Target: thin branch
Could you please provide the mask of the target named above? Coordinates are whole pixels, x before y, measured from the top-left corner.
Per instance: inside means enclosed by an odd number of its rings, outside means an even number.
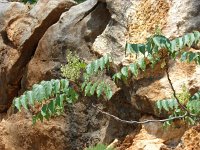
[[[165,60],[166,65],[165,70],[167,77],[168,81],[173,92],[173,95],[179,105],[181,109],[186,111],[188,115],[192,115],[193,116],[193,114],[191,114],[191,112],[182,104],[181,103],[176,94],[175,88],[174,88],[171,80],[169,75],[169,71],[168,68],[169,70],[168,62],[169,61]]]
[[[173,120],[177,119],[181,119],[187,116],[187,113],[183,114],[185,115],[170,118],[166,119],[158,120],[152,120],[138,121],[132,121],[132,120],[130,121],[122,119],[120,119],[120,118],[109,113],[104,111],[93,104],[92,105],[93,107],[97,109],[97,110],[103,114],[108,116],[114,119],[123,123],[132,124],[144,124],[152,122],[164,122]]]

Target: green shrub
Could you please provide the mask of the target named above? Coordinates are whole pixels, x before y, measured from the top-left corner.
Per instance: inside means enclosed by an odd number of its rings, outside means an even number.
[[[68,79],[73,81],[77,81],[81,76],[81,70],[85,69],[86,65],[83,60],[82,60],[75,54],[73,55],[71,51],[69,51],[66,56],[67,63],[66,65],[62,65],[61,68],[61,70],[62,76]]]

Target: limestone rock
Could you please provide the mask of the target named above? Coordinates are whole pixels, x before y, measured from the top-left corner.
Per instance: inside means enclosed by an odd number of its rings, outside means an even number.
[[[136,58],[125,58],[123,52],[125,43],[125,39],[130,42],[136,43],[138,39],[138,42],[145,41],[144,39],[155,33],[156,27],[157,24],[165,36],[172,38],[180,36],[188,32],[195,30],[199,30],[199,12],[200,4],[197,0],[190,1],[186,0],[182,1],[167,1],[161,0],[157,1],[147,0],[143,0],[139,1],[135,0],[136,1],[132,1],[132,6],[129,1],[124,2],[125,4],[121,6],[121,2],[115,1],[115,3],[108,1],[108,10],[110,7],[112,16],[114,15],[110,22],[117,19],[119,15],[120,20],[114,22],[116,23],[110,23],[105,30],[102,35],[97,38],[93,46],[94,51],[102,55],[106,52],[111,53],[114,58],[116,66],[121,63],[125,65],[128,63],[133,62]],[[166,77],[165,71],[161,69],[160,64],[153,70],[149,67],[146,71],[141,73],[141,74],[138,78],[134,78],[132,83],[129,88],[125,88],[124,92],[127,93],[127,98],[131,101],[133,106],[139,110],[144,113],[151,113],[155,115],[159,115],[155,107],[155,102],[162,99],[171,98],[172,96],[172,92],[169,84]],[[200,89],[199,80],[199,67],[194,64],[188,64],[184,63],[182,64],[178,61],[172,62],[170,64],[170,77],[177,92],[181,92],[181,87],[185,84],[189,89],[192,95]],[[116,9],[120,7],[126,7],[123,9]],[[129,33],[128,37],[124,34],[127,32]],[[117,29],[115,28],[117,25],[121,27]],[[116,46],[120,43],[121,48]],[[121,36],[124,40],[119,39]],[[130,16],[129,20],[126,16]],[[111,41],[107,42],[108,38]],[[118,15],[117,14],[115,17],[116,11]],[[151,14],[152,17],[148,16]],[[111,9],[113,7],[115,9]],[[180,26],[180,28],[176,27]],[[118,38],[112,37],[114,36]]]
[[[20,13],[20,8],[25,5],[18,3],[13,2],[9,3],[5,3],[10,7],[14,7],[16,4],[14,11],[11,10],[7,11],[12,18],[8,21],[2,32],[5,34],[3,41],[7,40],[8,42],[5,47],[1,46],[1,53],[4,53],[1,55],[0,76],[0,82],[2,85],[0,88],[0,90],[3,96],[0,97],[0,102],[2,102],[2,105],[7,105],[9,106],[13,99],[17,94],[21,86],[21,79],[24,72],[24,68],[27,64],[31,58],[34,53],[38,43],[41,38],[47,29],[59,19],[61,14],[75,4],[74,1],[68,0],[56,1],[58,0],[52,0],[48,1],[44,0],[40,0],[29,12],[25,13]],[[14,12],[14,16],[10,15]],[[5,5],[2,3],[1,7]],[[0,111],[2,111],[5,109],[1,109]],[[3,22],[3,18],[2,21]]]
[[[187,128],[187,127],[179,123],[174,124],[174,128],[173,126],[167,128],[163,128],[163,124],[159,122],[150,123],[144,124],[143,124],[141,129],[135,134],[134,132],[132,137],[131,134],[127,136],[121,146],[121,148],[128,150],[159,150],[163,149],[166,150],[171,148],[175,148],[178,144],[179,143],[182,136]],[[154,120],[155,118],[151,116],[143,116],[140,120],[140,121],[149,120]],[[130,143],[126,143],[129,138]],[[130,144],[130,146],[126,146],[129,145]]]
[[[166,75],[164,71],[163,74],[161,74],[156,77],[154,76],[140,80],[140,82],[135,82],[136,85],[134,87],[130,92],[132,94],[131,99],[132,103],[136,108],[145,113],[151,113],[156,115],[159,116],[159,114],[155,106],[156,101],[170,98],[169,99],[173,97],[173,93],[169,83]],[[199,72],[200,68],[194,64],[190,64],[184,63],[177,61],[175,64],[172,60],[170,64],[169,75],[171,80],[176,91],[176,93],[182,93],[182,89],[185,85],[189,90],[191,94],[193,94],[197,92],[200,88],[199,80],[200,76]]]
[[[97,0],[89,0],[73,7],[67,12],[63,13],[59,21],[55,24],[49,28],[40,41],[36,50],[35,54],[33,58],[28,65],[27,69],[27,73],[23,80],[23,87],[29,87],[35,83],[43,80],[47,80],[53,77],[59,77],[59,72],[60,64],[66,62],[65,57],[67,50],[71,50],[76,52],[79,56],[81,58],[87,61],[91,61],[94,56],[90,53],[90,49],[96,37],[101,34],[110,19],[110,15],[108,10],[106,8],[106,4],[102,2],[98,2]]]
[[[114,1],[110,0],[106,0],[107,6],[111,14],[111,19],[109,22],[109,23],[104,31],[101,35],[97,37],[93,45],[93,51],[101,55],[105,55],[106,53],[110,53],[112,56],[114,60],[114,64],[118,65],[125,60],[125,52],[124,50],[126,42],[127,24],[127,23],[129,12],[131,8],[131,4],[130,0],[116,0]]]
[[[14,18],[21,16],[27,12],[27,7],[24,5],[20,3],[14,2],[13,3],[4,1],[0,1],[0,34],[1,32],[0,41],[0,112],[5,110],[6,108],[7,110],[7,105],[10,105],[8,101],[11,97],[13,97],[12,93],[12,89],[10,89],[10,85],[8,83],[7,75],[7,70],[8,70],[12,67],[19,56],[19,52],[18,51],[8,39],[7,36],[5,29],[8,23]],[[9,88],[9,92],[8,90]]]

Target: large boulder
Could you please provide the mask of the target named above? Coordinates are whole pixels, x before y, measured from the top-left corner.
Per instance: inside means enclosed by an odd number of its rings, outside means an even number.
[[[11,94],[13,93],[12,90],[11,85],[8,84],[7,74],[7,70],[11,70],[10,69],[14,64],[19,56],[19,52],[9,39],[7,38],[6,27],[9,22],[15,18],[17,18],[23,16],[27,11],[27,7],[23,4],[15,2],[11,3],[12,2],[0,1],[0,34],[1,32],[0,41],[0,112],[5,110],[6,109],[9,102],[7,100],[14,96]]]
[[[63,12],[68,10],[71,6],[75,4],[75,2],[71,0],[60,0],[62,1],[52,0],[48,1],[44,0],[40,0],[29,12],[25,13],[17,12],[17,8],[26,7],[22,4],[13,2],[5,3],[10,7],[17,4],[20,6],[16,6],[13,10],[9,8],[6,13],[10,14],[10,18],[11,18],[4,27],[2,33],[5,33],[3,38],[9,42],[5,46],[1,45],[1,53],[4,53],[5,55],[2,54],[1,58],[1,62],[0,69],[1,69],[0,76],[0,82],[2,85],[0,88],[0,90],[3,96],[0,97],[0,101],[5,108],[2,108],[0,111],[2,111],[8,107],[9,107],[12,100],[17,94],[20,89],[21,85],[21,79],[24,73],[24,69],[27,64],[30,60],[35,51],[36,48],[39,41],[45,32],[51,25],[55,23],[59,20],[60,16]],[[9,19],[9,15],[7,19],[2,18],[2,22]],[[13,17],[11,14],[14,13]],[[2,3],[1,7],[4,5]]]
[[[86,62],[93,59],[94,55],[90,53],[92,45],[97,36],[101,34],[110,20],[110,13],[106,7],[106,3],[100,2],[96,0],[89,0],[73,7],[67,12],[63,13],[58,22],[49,28],[44,35],[40,41],[38,45],[34,56],[28,65],[26,74],[23,79],[23,84],[21,85],[25,88],[29,87],[41,80],[47,80],[51,78],[60,77],[59,70],[61,64],[66,62],[66,52],[69,50],[75,51],[79,56],[81,58],[85,60]]]

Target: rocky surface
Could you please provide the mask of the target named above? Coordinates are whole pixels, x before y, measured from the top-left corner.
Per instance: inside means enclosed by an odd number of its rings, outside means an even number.
[[[91,61],[94,56],[90,51],[90,49],[96,37],[102,33],[108,23],[110,19],[110,14],[107,8],[105,3],[99,2],[96,0],[90,0],[78,5],[73,7],[68,11],[62,14],[58,22],[49,28],[44,35],[38,44],[35,54],[33,58],[28,65],[26,75],[24,76],[22,86],[25,87],[29,87],[35,83],[42,80],[46,79],[54,78],[59,76],[59,70],[61,63],[65,63],[66,61],[65,55],[69,50],[76,51],[80,58],[84,59],[86,61]]]
[[[181,139],[181,141],[177,148],[175,149],[180,150],[195,150],[193,149],[197,150],[196,149],[198,150],[200,147],[200,142],[198,141],[200,141],[199,137],[200,139],[200,127],[199,125],[194,127],[193,127],[185,132],[185,133]]]
[[[8,105],[10,105],[11,101],[8,101],[8,99],[12,99],[14,95],[12,89],[12,85],[8,84],[9,80],[7,77],[8,75],[8,70],[13,66],[20,54],[12,42],[10,42],[7,36],[6,29],[7,24],[14,18],[16,18],[24,15],[27,11],[27,7],[24,5],[20,3],[15,2],[11,3],[0,1],[0,34],[1,32],[0,41],[0,112],[5,110],[8,109]],[[18,87],[14,87],[18,90],[20,89]]]
[[[176,147],[180,141],[180,139],[183,135],[185,131],[186,129],[187,131],[187,126],[184,125],[179,122],[175,122],[173,126],[167,128],[163,128],[163,124],[159,122],[150,123],[144,124],[142,126],[138,131],[131,134],[127,136],[119,148],[119,149],[136,150],[141,150],[139,149],[146,150],[159,150],[172,149]],[[157,119],[151,116],[143,116],[140,120],[140,121]]]
[[[117,71],[122,65],[126,65],[135,59],[134,55],[130,57],[125,57],[124,49],[126,41],[137,43],[144,42],[147,37],[155,33],[158,28],[162,31],[164,35],[171,38],[183,35],[185,33],[194,30],[200,30],[200,21],[199,16],[200,4],[198,0],[132,0],[89,0],[78,5],[72,0],[41,0],[29,10],[27,6],[21,3],[0,0],[0,112],[5,112],[11,104],[13,98],[36,83],[53,78],[60,78],[60,65],[67,62],[65,57],[66,52],[70,50],[77,53],[80,58],[88,62],[109,52],[113,56],[114,62],[112,71]],[[13,150],[36,149],[41,150],[47,147],[51,150],[56,149],[82,149],[87,146],[102,142],[109,144],[116,138],[123,142],[118,145],[118,149],[135,149],[167,149],[174,148],[178,145],[178,149],[198,149],[199,145],[199,132],[198,127],[190,129],[184,135],[185,126],[178,125],[177,128],[171,128],[167,131],[163,130],[161,123],[151,123],[140,126],[124,124],[113,119],[104,116],[91,106],[92,102],[102,106],[93,96],[92,99],[82,99],[72,107],[66,108],[66,112],[62,117],[54,118],[50,121],[32,126],[30,113],[18,113],[1,122],[0,125],[0,149]],[[151,119],[160,116],[155,108],[155,101],[162,99],[169,98],[173,95],[164,71],[160,68],[160,64],[153,70],[147,67],[147,73],[141,73],[140,77],[131,81],[131,85],[127,86],[123,85],[124,90],[115,88],[116,92],[110,102],[103,102],[106,111],[123,119],[130,120],[139,120],[143,114],[153,115],[155,117],[143,117],[142,119]],[[177,92],[181,92],[182,85],[185,85],[189,90],[191,95],[200,89],[200,68],[194,64],[181,63],[178,61],[170,61],[169,75]],[[0,116],[0,120],[6,116],[5,113]],[[197,47],[193,47],[195,51],[200,49]],[[110,77],[105,79],[110,81]]]
[[[120,124],[116,120],[111,120],[99,112],[96,108],[92,107],[92,103],[100,103],[91,98],[92,99],[83,99],[79,102],[72,106],[66,107],[65,113],[60,117],[53,117],[50,121],[46,121],[42,123],[38,122],[37,124],[33,126],[32,121],[32,117],[31,113],[25,111],[13,115],[6,120],[2,120],[0,124],[0,149],[4,150],[24,150],[29,149],[44,150],[48,147],[49,150],[67,150],[65,149],[73,150],[82,149],[89,146],[89,145],[93,145],[99,142],[110,143],[116,138],[121,139],[126,135],[130,133],[135,127],[134,125]],[[129,119],[127,118],[137,119],[140,117],[140,113],[134,110],[129,103],[125,103],[124,100],[123,93],[119,93],[119,94],[115,96],[115,105],[113,105],[113,102],[108,104],[108,108],[105,109],[111,113],[117,115],[122,118]],[[125,106],[118,113],[118,111],[122,104]],[[103,107],[103,104],[97,104],[98,107]]]
[[[7,40],[7,44],[1,45],[0,50],[2,54],[1,56],[0,75],[0,82],[2,85],[0,88],[1,93],[0,101],[4,107],[0,111],[4,111],[8,108],[12,101],[12,100],[17,94],[21,86],[21,79],[24,73],[24,69],[27,64],[30,60],[34,53],[38,43],[41,38],[47,29],[53,24],[59,20],[61,14],[75,4],[73,1],[68,1],[62,0],[64,1],[51,0],[49,1],[41,0],[29,11],[25,13],[20,13],[21,9],[28,10],[23,4],[19,3],[6,2],[1,5],[3,7],[5,4],[5,11],[7,6],[8,11],[2,12],[1,22],[8,21],[2,28],[2,33],[4,33],[2,40]],[[7,12],[11,16],[4,16]],[[20,6],[14,6],[18,4]],[[11,15],[12,12],[15,15]]]

